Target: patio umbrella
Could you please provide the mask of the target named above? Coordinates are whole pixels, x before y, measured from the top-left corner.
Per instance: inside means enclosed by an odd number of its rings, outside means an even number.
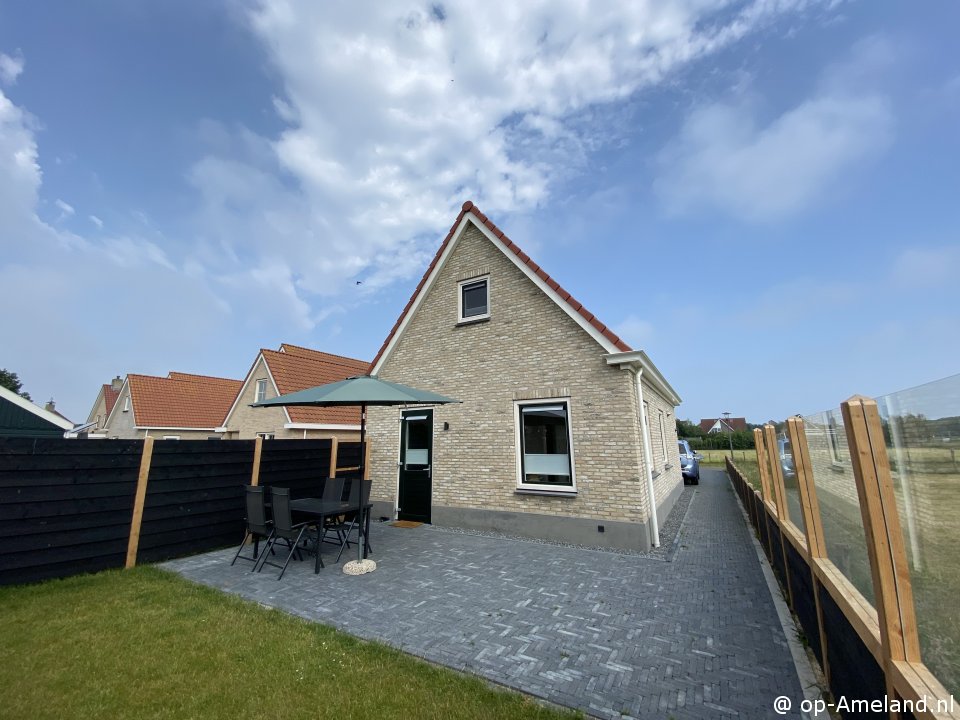
[[[341,406],[361,406],[360,442],[361,448],[359,471],[361,481],[364,475],[365,455],[366,406],[416,405],[434,405],[454,403],[459,401],[431,392],[379,379],[375,376],[356,376],[344,380],[303,390],[252,404],[251,407],[292,406],[311,406],[318,407]],[[357,573],[366,572],[375,568],[375,562],[368,568],[364,565],[362,555],[363,543],[358,543]]]

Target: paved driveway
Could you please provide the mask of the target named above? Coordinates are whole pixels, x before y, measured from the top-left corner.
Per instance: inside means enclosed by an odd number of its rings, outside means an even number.
[[[802,698],[799,681],[750,537],[726,474],[705,468],[678,536],[678,547],[668,560],[453,532],[435,528],[401,529],[380,525],[371,534],[379,570],[362,577],[345,576],[332,565],[314,576],[311,562],[292,563],[281,583],[271,574],[251,575],[248,564],[229,567],[230,550],[192,557],[165,564],[187,578],[396,647],[438,663],[475,674],[554,702],[605,718],[656,718],[771,717],[774,697]]]

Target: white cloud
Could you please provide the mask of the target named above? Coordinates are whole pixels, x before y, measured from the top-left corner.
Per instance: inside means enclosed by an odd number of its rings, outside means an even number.
[[[642,319],[635,315],[631,314],[626,317],[623,321],[613,328],[614,332],[618,335],[628,344],[635,349],[642,349],[650,341],[654,334],[654,327],[649,321]]]
[[[16,83],[17,79],[23,71],[25,63],[23,57],[18,52],[16,56],[11,56],[0,52],[0,84],[5,85],[12,85]]]
[[[75,214],[75,209],[70,205],[61,199],[56,199],[54,205],[61,211],[60,220],[71,216]]]
[[[903,251],[895,260],[892,272],[892,280],[897,287],[904,289],[926,290],[943,287],[949,284],[955,284],[960,274],[960,247],[954,246],[914,248]]]
[[[881,93],[870,90],[868,79],[889,62],[889,48],[880,41],[869,41],[858,46],[851,61],[826,73],[816,94],[765,124],[757,121],[758,108],[749,102],[734,104],[718,103],[696,108],[687,119],[677,138],[659,156],[660,174],[654,186],[669,212],[678,214],[710,207],[750,221],[772,221],[800,213],[825,195],[850,170],[883,151],[892,141],[894,120],[889,100]]]
[[[102,229],[104,225],[103,220],[97,216],[92,214],[87,217],[98,229]]]
[[[493,215],[529,210],[546,203],[557,180],[586,169],[587,153],[609,139],[613,121],[597,111],[662,82],[680,68],[729,46],[783,16],[820,4],[809,0],[750,0],[731,8],[729,0],[690,0],[670,3],[636,2],[603,9],[577,1],[513,3],[502,0],[463,6],[443,6],[442,13],[412,3],[378,3],[359,14],[351,7],[301,0],[255,3],[248,18],[282,80],[283,92],[271,102],[288,128],[270,141],[240,130],[230,141],[223,132],[205,128],[215,149],[192,169],[190,178],[203,200],[205,253],[239,260],[252,254],[267,264],[282,256],[298,271],[291,274],[302,297],[335,294],[353,277],[363,276],[365,293],[418,273],[463,200],[471,199]],[[269,252],[263,253],[263,237],[271,237]]]

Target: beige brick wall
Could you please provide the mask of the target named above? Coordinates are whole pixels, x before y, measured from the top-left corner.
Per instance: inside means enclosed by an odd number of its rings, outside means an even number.
[[[249,375],[249,381],[242,390],[240,400],[226,421],[227,433],[223,436],[228,439],[251,439],[256,437],[258,433],[274,433],[277,439],[319,439],[336,437],[344,441],[356,441],[359,437],[359,431],[322,430],[318,429],[292,429],[284,428],[284,424],[288,422],[286,414],[282,408],[253,408],[249,406],[256,401],[256,388],[258,379],[267,379],[266,400],[278,396],[270,379],[265,361],[261,357]]]
[[[648,516],[639,434],[635,383],[632,374],[605,364],[604,349],[472,226],[465,233],[379,374],[385,379],[432,390],[463,401],[434,409],[433,505],[561,515],[625,521],[644,521]],[[517,480],[514,400],[540,397],[569,397],[577,493],[574,499],[516,494]],[[396,500],[399,441],[399,409],[371,408],[368,412],[374,499],[392,501]],[[484,274],[490,275],[490,321],[457,327],[458,280]],[[669,493],[669,477],[679,478],[679,468],[659,478],[663,496]]]

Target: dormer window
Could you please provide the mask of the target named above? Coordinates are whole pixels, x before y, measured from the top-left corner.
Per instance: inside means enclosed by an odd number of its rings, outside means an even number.
[[[459,283],[458,308],[458,323],[469,322],[490,318],[489,293],[489,276],[462,281]]]
[[[266,399],[267,379],[258,379],[256,382],[256,397],[255,402],[259,403]]]

